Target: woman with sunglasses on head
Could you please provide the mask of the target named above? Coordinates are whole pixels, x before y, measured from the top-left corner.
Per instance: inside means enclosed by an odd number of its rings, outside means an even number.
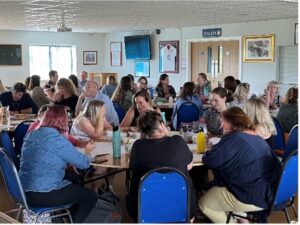
[[[65,173],[65,168],[70,164],[82,169],[90,167],[91,158],[89,155],[95,147],[95,143],[89,142],[84,149],[84,153],[82,153],[71,144],[63,134],[68,131],[68,119],[67,114],[63,106],[57,105],[50,105],[47,109],[39,125],[33,131],[26,135],[22,148],[21,155],[21,163],[19,175],[22,185],[26,195],[27,202],[30,207],[54,207],[72,203],[74,204],[71,211],[72,217],[75,223],[82,223],[89,214],[98,199],[96,193],[76,184],[64,179]]]

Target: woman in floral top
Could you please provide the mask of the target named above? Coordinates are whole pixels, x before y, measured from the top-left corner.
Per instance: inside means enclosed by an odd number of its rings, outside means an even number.
[[[207,75],[204,73],[200,73],[198,74],[197,83],[198,83],[196,87],[195,88],[194,93],[198,95],[199,95],[200,98],[203,104],[205,104],[209,98],[209,96],[211,93],[212,89],[210,81],[207,80]]]

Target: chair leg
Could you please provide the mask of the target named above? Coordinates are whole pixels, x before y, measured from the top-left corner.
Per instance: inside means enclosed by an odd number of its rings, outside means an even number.
[[[226,224],[228,224],[229,223],[232,216],[232,212],[229,212],[227,216]]]
[[[298,215],[296,210],[295,207],[294,203],[293,202],[292,207],[296,218],[298,218]]]
[[[19,208],[16,218],[17,221],[19,221],[21,213],[23,208],[21,204],[19,207]]]
[[[292,222],[290,221],[290,217],[288,213],[288,209],[286,208],[284,208],[285,215],[288,223]]]

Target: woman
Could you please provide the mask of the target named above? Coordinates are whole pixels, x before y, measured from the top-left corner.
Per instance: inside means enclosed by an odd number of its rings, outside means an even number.
[[[5,92],[8,90],[4,87],[4,86],[0,78],[0,95]]]
[[[232,76],[227,76],[226,78],[225,76],[224,83],[224,87],[227,91],[227,97],[226,102],[230,102],[233,101],[233,95],[235,92],[237,85],[235,78]]]
[[[157,85],[155,89],[158,98],[165,98],[168,103],[170,97],[172,97],[174,101],[175,97],[176,99],[176,94],[175,90],[173,86],[169,85],[169,76],[166,74],[161,74],[158,85]]]
[[[65,174],[65,169],[69,163],[81,169],[89,168],[90,163],[90,159],[89,155],[96,145],[92,142],[88,143],[84,149],[85,155],[77,150],[61,133],[67,132],[68,126],[68,118],[64,107],[57,105],[49,106],[43,117],[39,126],[33,131],[26,135],[22,148],[21,155],[21,167],[19,172],[19,176],[26,195],[27,202],[30,207],[53,207],[73,203],[74,207],[72,210],[72,217],[75,223],[82,223],[93,208],[97,200],[97,195],[92,191],[63,179]]]
[[[104,125],[106,122],[106,126],[110,126],[106,120],[105,117],[106,109],[103,102],[95,99],[88,102],[84,109],[74,121],[70,133],[75,136],[89,137],[91,138],[98,139],[103,137],[104,135]]]
[[[271,151],[267,143],[253,131],[253,125],[243,110],[237,107],[232,107],[222,113],[223,136],[218,144],[214,145],[211,150],[207,151],[203,157],[203,163],[212,169],[214,174],[214,181],[215,185],[206,192],[199,200],[199,206],[203,213],[214,223],[225,223],[227,218],[227,212],[231,211],[236,212],[242,212],[257,211],[267,209],[271,203],[280,174],[280,165],[276,158]]]
[[[187,82],[184,84],[178,99],[176,102],[173,110],[172,119],[173,128],[176,129],[177,127],[177,111],[182,104],[186,102],[190,102],[195,104],[197,107],[199,111],[199,117],[201,117],[203,113],[203,109],[202,102],[199,96],[193,94],[195,87],[194,83],[192,82]]]
[[[194,93],[199,95],[201,100],[203,104],[207,103],[208,98],[209,100],[209,95],[210,95],[212,90],[211,85],[211,84],[207,79],[207,75],[204,73],[199,73],[198,76],[197,81],[197,85],[194,91]]]
[[[275,149],[275,139],[274,135],[276,135],[276,129],[274,123],[268,110],[263,101],[263,100],[257,98],[255,99],[251,99],[247,100],[245,106],[244,110],[247,115],[254,126],[255,133],[264,139],[265,139],[272,149]]]
[[[122,131],[136,131],[137,129],[137,121],[141,114],[145,112],[150,110],[154,111],[154,110],[160,113],[160,111],[158,108],[154,109],[152,105],[152,102],[149,93],[145,90],[141,90],[136,92],[133,98],[133,106],[129,109],[120,125]]]
[[[62,105],[66,106],[68,110],[70,110],[73,114],[75,111],[76,106],[78,99],[78,95],[77,97],[75,87],[71,80],[64,78],[62,78],[58,80],[57,85],[57,91],[53,97],[52,100],[55,104]]]
[[[285,133],[289,133],[293,127],[294,126],[297,124],[298,124],[298,89],[297,87],[293,87],[289,89],[286,95],[285,103],[280,106],[279,111],[277,117],[278,120],[282,126],[283,129]]]
[[[29,88],[31,90],[30,94],[31,94],[32,99],[37,106],[39,108],[44,105],[49,103],[50,101],[50,100],[44,92],[43,88],[41,87],[40,86],[40,76],[36,75],[33,75],[31,78]]]
[[[279,108],[280,104],[279,87],[278,82],[276,81],[270,81],[267,87],[267,89],[265,89],[265,93],[263,97],[263,98],[265,101],[266,106],[270,109],[275,109]]]
[[[232,101],[228,103],[229,107],[231,107],[236,106],[241,108],[242,110],[244,107],[245,103],[248,98],[250,91],[250,85],[247,83],[242,83],[237,86],[237,87],[234,94],[233,95],[233,101]]]
[[[101,93],[105,94],[111,98],[115,90],[116,90],[117,84],[114,76],[108,76],[106,79],[106,85],[103,86],[100,91]]]
[[[146,77],[143,76],[139,78],[137,84],[137,91],[142,90],[147,90],[147,87],[148,81]]]
[[[207,109],[204,113],[203,119],[207,126],[207,130],[211,133],[215,135],[222,135],[223,131],[222,132],[220,117],[221,117],[221,113],[227,109],[226,101],[227,93],[226,89],[221,87],[218,87],[212,90],[212,108]]]
[[[124,76],[123,78],[122,76],[120,83],[113,94],[113,95],[111,99],[113,102],[117,102],[123,108],[125,113],[127,112],[132,105],[132,99],[134,92],[132,89],[132,82],[130,77],[128,76]]]
[[[72,73],[69,77],[69,78],[72,82],[74,85],[76,91],[76,95],[79,96],[81,93],[81,88],[79,86],[79,82],[77,76],[73,74]]]
[[[138,126],[141,132],[141,136],[146,137],[135,141],[132,147],[129,164],[129,168],[132,169],[132,176],[129,193],[126,197],[126,204],[129,215],[136,220],[137,218],[137,200],[138,186],[141,178],[144,174],[153,169],[165,166],[169,167],[173,167],[180,170],[185,174],[188,175],[188,170],[192,169],[192,164],[193,156],[186,143],[181,137],[177,135],[170,137],[168,135],[168,130],[165,125],[160,114],[154,111],[147,111],[141,115],[138,121]],[[191,217],[194,217],[194,207],[191,207]],[[191,202],[195,202],[192,199]]]

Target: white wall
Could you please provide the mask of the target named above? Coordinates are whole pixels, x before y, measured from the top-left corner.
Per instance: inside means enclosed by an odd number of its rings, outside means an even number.
[[[289,20],[282,20],[220,25],[196,27],[190,27],[162,29],[159,35],[155,34],[155,30],[150,30],[130,32],[101,34],[71,33],[42,32],[0,31],[0,44],[22,44],[22,52],[23,66],[0,66],[0,78],[6,86],[10,86],[16,81],[24,81],[29,74],[29,59],[28,44],[69,44],[76,45],[77,51],[77,67],[78,75],[83,70],[90,72],[114,72],[118,73],[118,78],[129,73],[134,74],[134,60],[126,60],[124,46],[124,36],[132,35],[147,34],[151,35],[151,49],[152,58],[150,62],[150,71],[149,86],[156,86],[160,75],[159,70],[159,56],[158,49],[159,41],[174,40],[179,40],[180,50],[179,73],[169,73],[170,81],[178,93],[179,87],[191,78],[188,72],[188,54],[187,43],[191,40],[202,40],[202,29],[211,28],[222,28],[222,38],[234,37],[240,39],[243,35],[258,34],[275,34],[275,40],[276,50],[274,63],[241,63],[241,79],[242,81],[251,83],[251,91],[255,93],[261,93],[269,80],[278,80],[278,46],[286,46],[294,44],[294,25],[298,19],[293,19]],[[115,42],[122,41],[122,56],[123,62],[121,67],[112,67],[110,64],[110,42]],[[84,50],[98,50],[98,65],[92,65],[84,66],[82,63],[82,55]],[[186,65],[183,69],[183,61]]]
[[[216,25],[210,26],[195,27],[173,28],[161,30],[161,34],[156,35],[154,30],[148,30],[140,32],[122,33],[116,33],[106,34],[105,39],[106,52],[105,69],[106,71],[117,72],[120,77],[129,73],[134,73],[134,64],[132,60],[126,60],[124,49],[124,36],[128,35],[145,34],[151,34],[152,42],[152,58],[150,62],[150,77],[149,82],[150,86],[154,86],[157,84],[160,74],[158,64],[159,66],[158,45],[159,41],[174,40],[180,40],[180,58],[179,73],[169,73],[170,82],[175,88],[177,92],[184,82],[189,81],[191,76],[188,71],[188,54],[187,43],[191,40],[202,40],[202,29],[211,28],[222,28],[222,37],[219,39],[231,37],[242,39],[242,35],[267,34],[275,34],[275,62],[271,63],[241,63],[240,74],[241,81],[251,83],[251,92],[256,93],[261,93],[269,80],[278,80],[278,46],[294,45],[294,25],[297,21],[297,19],[291,19],[289,20],[283,20],[256,22],[235,24]],[[109,57],[109,44],[114,41],[122,41],[123,55],[123,65],[120,67],[111,67]],[[186,62],[186,66],[182,67],[182,62]]]
[[[105,48],[105,43],[104,34],[95,34],[91,35],[86,33],[67,33],[45,32],[33,32],[11,31],[0,31],[0,44],[22,44],[22,66],[0,66],[0,78],[5,86],[10,86],[17,81],[24,82],[26,77],[30,75],[29,66],[29,44],[70,44],[76,46],[77,64],[77,74],[80,75],[81,71],[85,70],[88,72],[96,72],[104,70]],[[90,51],[88,50],[98,51],[98,65],[83,65],[83,51]]]

